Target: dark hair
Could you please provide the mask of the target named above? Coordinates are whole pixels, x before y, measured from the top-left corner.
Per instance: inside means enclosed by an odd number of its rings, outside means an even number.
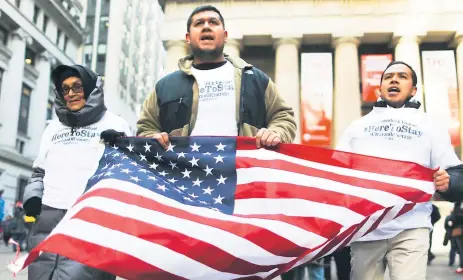
[[[224,19],[222,15],[218,9],[213,6],[209,5],[203,5],[205,6],[200,6],[194,9],[190,15],[187,22],[187,32],[190,32],[190,27],[192,23],[193,16],[201,12],[207,11],[211,11],[215,12],[219,15],[220,21],[221,21],[223,26],[225,27],[225,24]]]
[[[410,69],[412,74],[412,78],[413,86],[416,87],[417,83],[417,75],[413,68],[408,64],[402,61],[392,61],[386,68],[383,72],[381,76],[381,84],[383,79],[384,73],[389,67],[390,67],[397,64],[402,64],[406,66]]]

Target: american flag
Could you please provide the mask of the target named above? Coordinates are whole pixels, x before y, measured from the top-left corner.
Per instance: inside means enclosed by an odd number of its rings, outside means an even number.
[[[238,137],[173,137],[166,151],[153,139],[128,137],[118,139],[115,146],[107,146],[94,176],[89,179],[86,190],[47,239],[30,252],[23,262],[16,263],[18,271],[24,268],[43,251],[56,253],[128,279],[271,279],[300,264],[316,260],[358,239],[383,224],[409,211],[415,204],[429,201],[433,195],[432,170],[413,163],[395,161],[294,144],[282,144],[273,149],[257,149],[254,138]]]

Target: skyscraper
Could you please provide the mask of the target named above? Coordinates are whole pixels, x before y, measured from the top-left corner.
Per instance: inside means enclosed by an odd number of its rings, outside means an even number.
[[[89,0],[87,4],[86,25],[86,36],[83,57],[83,63],[105,77],[105,93],[108,109],[125,118],[134,130],[140,107],[147,94],[153,89],[162,72],[164,62],[165,52],[160,35],[161,28],[164,16],[163,1],[151,0],[120,0],[116,1],[104,0]]]

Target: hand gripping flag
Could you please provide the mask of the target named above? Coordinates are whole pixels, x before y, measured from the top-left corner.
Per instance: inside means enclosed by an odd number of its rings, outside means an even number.
[[[32,250],[22,263],[16,262],[16,271],[23,269],[42,252],[53,252],[128,279],[271,279],[300,264],[313,261],[349,244],[387,222],[411,210],[415,204],[428,202],[433,194],[432,171],[416,164],[389,160],[294,144],[282,144],[274,149],[257,149],[254,138],[230,137],[172,137],[170,147],[165,151],[153,138],[120,138],[113,147],[107,146],[94,176],[89,179],[86,190],[47,239]]]

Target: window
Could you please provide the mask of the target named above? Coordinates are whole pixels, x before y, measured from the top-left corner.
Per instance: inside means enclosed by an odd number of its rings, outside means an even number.
[[[4,44],[5,46],[7,43],[8,38],[8,34],[7,30],[0,26],[0,43]]]
[[[15,3],[16,7],[20,8],[21,1],[19,0],[15,0]]]
[[[62,33],[60,29],[57,30],[56,45],[60,45],[59,44],[61,37],[61,33]]]
[[[64,36],[64,43],[63,50],[65,53],[68,44],[69,38],[66,36]]]
[[[26,47],[25,56],[25,63],[30,65],[34,66],[36,61],[36,54],[33,50],[28,47]]]
[[[16,139],[16,145],[15,147],[17,151],[21,154],[24,152],[25,142],[25,141],[20,139]]]
[[[43,21],[42,29],[45,33],[46,32],[49,20],[49,17],[48,16],[44,14]]]
[[[47,115],[46,120],[51,120],[53,116],[53,102],[52,100],[48,100],[47,109]]]
[[[4,69],[0,68],[0,96],[1,94],[2,83],[3,79]]]
[[[25,188],[27,186],[28,182],[28,180],[24,178],[19,178],[18,181],[17,190],[17,194],[16,201],[20,201],[22,202],[24,194]]]
[[[20,106],[18,124],[18,132],[20,132],[26,135],[27,135],[28,126],[29,114],[31,95],[31,93],[32,89],[24,84],[23,85],[20,102]]]
[[[34,24],[37,24],[38,20],[38,15],[39,17],[40,10],[38,6],[34,5],[33,21]]]

